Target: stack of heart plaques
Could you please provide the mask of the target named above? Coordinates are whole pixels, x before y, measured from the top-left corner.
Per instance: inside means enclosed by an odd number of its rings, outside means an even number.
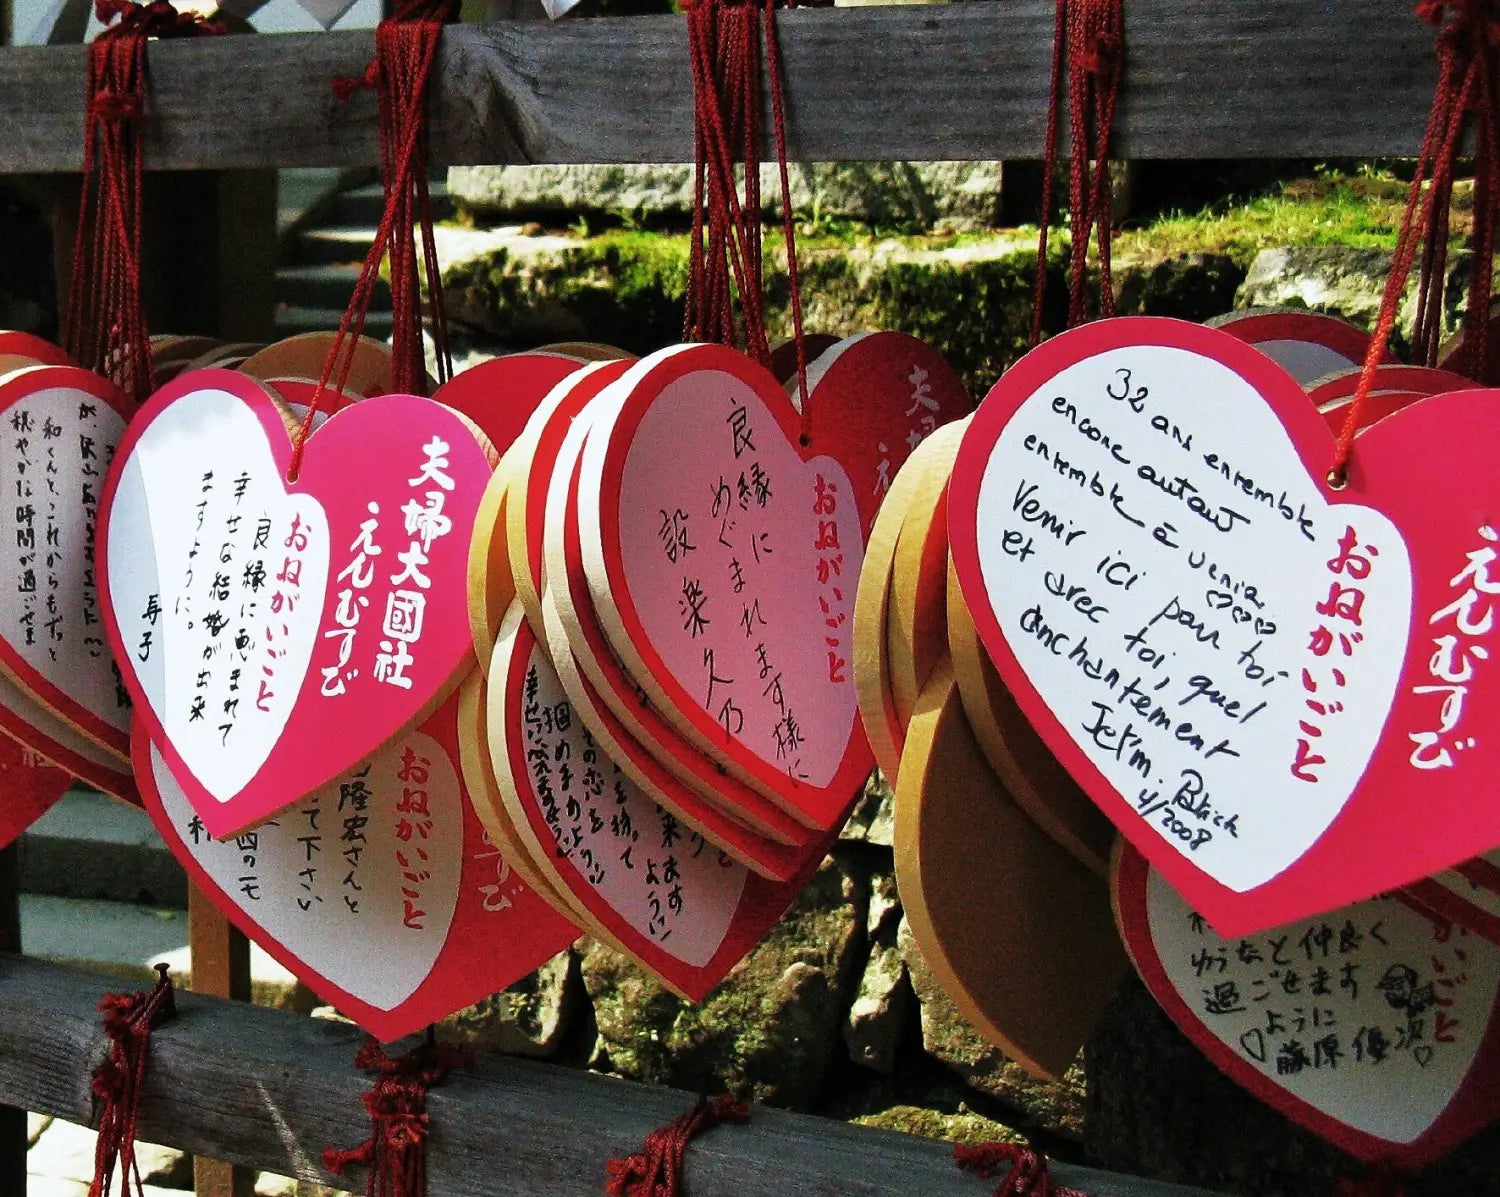
[[[857,580],[881,497],[914,447],[972,408],[958,377],[935,352],[903,334],[877,333],[823,342],[808,368],[806,407],[801,409],[795,350],[774,353],[771,370],[719,345],[679,345],[638,360],[597,361],[563,380],[546,396],[489,484],[469,556],[472,632],[484,670],[462,692],[461,728],[468,785],[487,828],[537,892],[589,933],[625,952],[681,995],[701,999],[778,919],[823,858],[872,768],[870,750],[856,712],[853,615]]]
[[[343,394],[317,387],[332,339],[320,333],[260,349],[229,346],[222,362],[157,360],[162,385],[125,428],[99,496],[97,570],[102,626],[134,708],[128,745],[140,794],[164,838],[216,906],[322,997],[384,1040],[401,1036],[506,987],[572,942],[578,929],[537,893],[478,819],[465,782],[460,712],[477,668],[469,622],[468,557],[475,524],[496,464],[555,384],[588,366],[584,345],[506,356],[462,373],[429,399],[390,393],[390,350],[372,341],[357,344]]]
[[[1500,994],[1500,808],[1487,800],[1488,648],[1500,534],[1478,450],[1500,429],[1498,397],[1451,373],[1389,363],[1374,366],[1368,400],[1351,409],[1367,341],[1339,322],[1302,313],[1252,313],[1208,328],[1160,318],[1109,319],[1058,336],[1022,359],[996,385],[952,445],[924,445],[894,483],[860,581],[858,637],[862,708],[887,769],[897,774],[897,874],[920,946],[943,966],[953,996],[1008,1046],[1035,1026],[1004,982],[1020,970],[1037,987],[1054,954],[1114,962],[1120,947],[1099,925],[1106,883],[1124,948],[1161,1006],[1224,1072],[1295,1120],[1362,1158],[1405,1170],[1422,1166],[1500,1114],[1494,1013]],[[1035,924],[1028,939],[1009,932],[999,962],[979,954],[975,914],[1005,885],[1005,917]],[[1083,1007],[1094,994],[1077,979],[1053,972],[1046,992]]]

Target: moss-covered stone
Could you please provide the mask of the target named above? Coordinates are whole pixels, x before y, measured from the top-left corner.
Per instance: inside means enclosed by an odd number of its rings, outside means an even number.
[[[722,1086],[741,1096],[776,1105],[810,1109],[818,1104],[833,1056],[841,1049],[840,1027],[848,1005],[864,935],[866,896],[862,881],[839,852],[823,863],[802,895],[756,949],[698,1006],[677,997],[628,959],[596,942],[587,944],[581,967],[597,1025],[598,1045],[594,1065],[636,1080],[696,1090]]]
[[[439,1033],[446,1039],[462,1042],[478,1051],[551,1059],[557,1055],[576,1020],[584,996],[577,953],[571,949],[553,958],[532,974],[504,990],[446,1018],[439,1026]]]
[[[809,239],[798,246],[806,328],[842,335],[873,329],[903,330],[932,344],[958,369],[973,392],[981,395],[1029,345],[1036,256],[1032,234],[987,236]],[[501,247],[453,263],[444,276],[451,314],[518,347],[574,338],[604,340],[641,354],[680,338],[689,240],[680,234],[618,232],[578,239],[507,237]],[[1225,256],[1197,254],[1116,262],[1114,276],[1120,311],[1173,315],[1198,321],[1228,310],[1244,272]],[[788,288],[780,245],[768,237],[765,303],[769,335],[774,339],[791,334]],[[1050,256],[1046,327],[1062,326],[1067,297],[1062,267],[1066,239],[1056,238]]]
[[[1010,1127],[965,1109],[952,1113],[912,1105],[897,1105],[875,1113],[858,1117],[852,1120],[855,1124],[880,1128],[945,1142],[969,1145],[998,1141],[1024,1143],[1024,1137]]]
[[[946,1066],[961,1082],[1016,1111],[1018,1128],[1038,1128],[1081,1139],[1084,1130],[1085,1080],[1082,1065],[1076,1061],[1059,1081],[1036,1078],[973,1030],[953,1004],[924,962],[904,920],[898,940],[921,1011],[922,1042],[926,1052]]]

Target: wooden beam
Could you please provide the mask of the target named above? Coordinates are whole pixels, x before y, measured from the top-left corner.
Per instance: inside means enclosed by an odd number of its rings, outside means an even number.
[[[370,1123],[360,1100],[370,1080],[351,1063],[363,1036],[354,1026],[185,993],[178,998],[178,1016],[154,1031],[139,1137],[266,1171],[329,1183],[320,1161],[325,1146],[353,1147],[367,1136]],[[490,1056],[431,1092],[428,1197],[562,1197],[602,1190],[606,1159],[636,1150],[647,1133],[689,1108],[692,1095],[530,1061]],[[701,1196],[783,1197],[790,1192],[824,1197],[980,1197],[996,1183],[958,1172],[947,1144],[758,1107],[748,1125],[716,1128],[688,1151],[686,1190]],[[12,956],[0,956],[0,1101],[27,1101],[33,1109],[85,1124],[91,1115],[90,1071],[103,1052],[95,1005],[110,981],[94,974]],[[1057,1164],[1055,1179],[1094,1197],[1208,1197],[1203,1191]],[[363,1191],[364,1177],[342,1177],[338,1186]]]
[[[1117,147],[1120,158],[1357,157],[1413,154],[1418,147],[1435,80],[1432,33],[1401,0],[1132,0],[1127,7],[1127,65]],[[795,10],[781,17],[793,157],[804,160],[1039,158],[1053,23],[1053,0],[997,0],[993,3]],[[510,21],[452,27],[445,35],[434,100],[433,164],[665,162],[691,158],[691,91],[682,18],[651,16],[557,22]],[[152,43],[148,165],[155,169],[236,169],[274,166],[371,164],[377,160],[374,99],[364,92],[342,105],[332,97],[331,78],[361,73],[372,51],[371,33],[348,32],[310,35],[256,35]],[[0,51],[0,173],[76,170],[81,158],[83,48],[43,47]]]

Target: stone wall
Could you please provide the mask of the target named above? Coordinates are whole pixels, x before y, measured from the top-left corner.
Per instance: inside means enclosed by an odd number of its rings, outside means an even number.
[[[1034,1080],[970,1030],[928,973],[906,927],[893,875],[890,791],[873,779],[837,845],[793,907],[758,947],[699,1005],[679,999],[627,958],[587,938],[512,989],[448,1019],[439,1030],[482,1049],[519,1054],[693,1091],[726,1089],[754,1101],[960,1141],[982,1141],[1028,1133],[1064,1158],[1082,1159],[1085,1097],[1081,1064],[1058,1084]]]

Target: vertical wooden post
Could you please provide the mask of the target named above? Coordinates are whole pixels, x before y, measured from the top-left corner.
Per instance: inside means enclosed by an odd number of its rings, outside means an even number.
[[[13,1194],[23,1197],[27,1190],[27,1113],[24,1109],[0,1105],[0,1193]],[[19,844],[14,842],[0,851],[0,950],[18,954],[21,950],[19,891]]]
[[[192,988],[194,992],[245,1001],[251,1000],[251,986],[248,941],[194,884],[190,882],[188,911]],[[254,1171],[200,1156],[194,1158],[194,1189],[196,1197],[253,1197]]]

